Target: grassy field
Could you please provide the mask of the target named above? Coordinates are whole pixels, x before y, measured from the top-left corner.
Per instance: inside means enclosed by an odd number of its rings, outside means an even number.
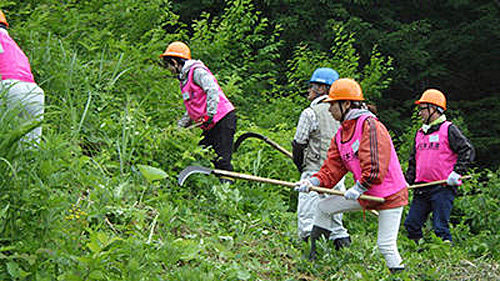
[[[322,258],[313,264],[304,259],[309,249],[296,235],[296,193],[283,187],[239,180],[233,186],[221,185],[214,176],[194,175],[182,187],[177,184],[177,174],[188,165],[210,166],[213,153],[197,146],[200,130],[179,130],[175,121],[184,113],[177,82],[158,66],[157,57],[171,40],[189,40],[195,57],[203,59],[216,74],[224,90],[237,107],[238,135],[248,131],[260,132],[289,149],[298,117],[306,102],[299,94],[312,70],[326,60],[355,77],[363,77],[364,84],[375,98],[389,81],[390,60],[373,51],[371,65],[360,66],[352,37],[342,35],[342,29],[337,26],[338,40],[331,47],[342,51],[330,58],[326,53],[316,54],[301,45],[290,64],[289,85],[285,87],[275,81],[279,28],[270,25],[254,11],[250,1],[233,1],[224,15],[208,20],[208,16],[190,26],[183,26],[170,10],[168,1],[70,1],[28,1],[23,5],[13,3],[1,4],[11,23],[10,33],[30,58],[36,79],[46,94],[46,113],[43,124],[44,140],[36,150],[16,142],[32,125],[19,119],[16,109],[0,108],[0,280],[498,280],[500,276],[499,261],[499,171],[473,171],[475,178],[465,184],[456,200],[452,218],[453,247],[442,243],[427,227],[425,243],[417,245],[407,239],[402,227],[398,245],[408,270],[399,275],[391,277],[376,247],[376,219],[372,214],[346,213],[344,221],[353,238],[352,247],[335,253],[326,242],[321,243]],[[299,178],[292,161],[258,140],[247,140],[233,157],[235,171],[292,182]],[[398,151],[402,160],[407,158],[406,151],[411,142],[409,137]],[[412,127],[405,137],[412,135]]]

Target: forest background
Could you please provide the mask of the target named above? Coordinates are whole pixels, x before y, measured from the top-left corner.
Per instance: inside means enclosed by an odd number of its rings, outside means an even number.
[[[46,94],[46,112],[43,125],[44,141],[36,151],[17,142],[33,125],[18,118],[19,109],[1,106],[0,143],[0,279],[27,280],[368,280],[499,280],[499,212],[498,193],[499,111],[500,22],[498,1],[291,1],[169,1],[99,0],[77,1],[0,1],[11,27],[8,31],[30,58],[35,78]],[[177,173],[190,164],[209,166],[213,152],[198,148],[199,130],[177,130],[176,121],[184,111],[176,80],[159,65],[158,55],[174,40],[187,41],[195,58],[203,60],[216,75],[222,87],[237,108],[239,135],[248,130],[264,134],[289,149],[299,114],[308,105],[304,96],[311,73],[318,67],[334,67],[342,76],[360,80],[367,98],[378,106],[379,116],[391,132],[404,168],[416,128],[420,126],[413,103],[427,87],[439,88],[449,97],[448,117],[461,127],[477,148],[477,161],[471,173],[475,176],[460,189],[452,216],[453,248],[440,242],[426,226],[426,244],[418,246],[406,239],[401,228],[399,247],[409,270],[397,277],[390,277],[375,246],[376,218],[358,213],[346,214],[345,223],[353,237],[353,246],[341,252],[330,252],[324,242],[324,258],[313,265],[301,258],[309,249],[296,238],[296,193],[280,187],[241,181],[233,186],[220,185],[213,177],[193,176],[183,188],[176,184]],[[234,156],[235,171],[290,181],[300,177],[289,159],[258,141],[247,141]]]

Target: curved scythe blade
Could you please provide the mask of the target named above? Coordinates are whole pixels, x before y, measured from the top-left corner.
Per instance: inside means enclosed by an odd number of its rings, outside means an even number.
[[[248,132],[239,136],[235,142],[233,148],[233,149],[235,152],[244,140],[251,137],[260,139],[266,141],[267,139],[268,138],[260,134],[252,132]]]
[[[211,174],[213,170],[205,167],[199,166],[189,166],[187,167],[179,173],[178,178],[178,183],[181,187],[185,181],[191,174],[196,173],[200,173],[204,174],[209,175]]]

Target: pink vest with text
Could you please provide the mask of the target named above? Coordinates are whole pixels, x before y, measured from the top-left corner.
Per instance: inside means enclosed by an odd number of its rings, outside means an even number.
[[[457,160],[457,154],[452,151],[449,145],[448,136],[448,131],[449,127],[452,123],[448,121],[445,121],[438,130],[427,135],[420,129],[417,133],[415,140],[415,145],[416,153],[415,157],[416,161],[416,175],[415,182],[429,182],[441,180],[446,180],[448,176],[452,171]]]
[[[364,121],[371,116],[367,115],[362,115],[357,119],[355,131],[352,137],[349,141],[342,143],[341,138],[342,127],[341,126],[336,134],[335,139],[338,148],[344,165],[349,171],[353,173],[354,178],[357,182],[361,179],[362,173],[360,163],[357,153],[360,145],[362,134]],[[398,158],[391,140],[391,158],[388,170],[382,183],[377,185],[374,185],[367,191],[363,194],[381,197],[387,197],[396,193],[408,186],[402,172]]]
[[[31,70],[28,58],[27,57],[16,43],[6,32],[0,31],[0,73],[2,80],[11,79],[26,82],[33,82],[34,84],[34,79]]]
[[[208,68],[200,64],[196,64],[191,67],[188,76],[188,80],[184,86],[181,85],[181,89],[182,95],[187,112],[191,119],[196,122],[207,115],[207,95],[200,86],[197,85],[193,80],[194,69],[200,67],[204,68],[208,72],[213,75]],[[213,117],[213,123],[207,127],[201,127],[205,130],[211,129],[221,119],[230,112],[234,110],[234,107],[224,94],[219,85],[219,101],[216,114]],[[214,81],[219,84],[214,76]]]

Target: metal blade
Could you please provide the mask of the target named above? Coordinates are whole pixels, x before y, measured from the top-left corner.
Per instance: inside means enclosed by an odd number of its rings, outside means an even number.
[[[265,141],[268,138],[260,134],[251,132],[247,132],[239,136],[234,144],[233,149],[235,152],[244,140],[251,137],[260,139]]]
[[[209,175],[212,173],[212,169],[206,168],[207,167],[195,166],[189,166],[187,167],[179,173],[178,178],[178,183],[181,187],[185,181],[191,174],[196,173],[200,173],[204,174]]]

